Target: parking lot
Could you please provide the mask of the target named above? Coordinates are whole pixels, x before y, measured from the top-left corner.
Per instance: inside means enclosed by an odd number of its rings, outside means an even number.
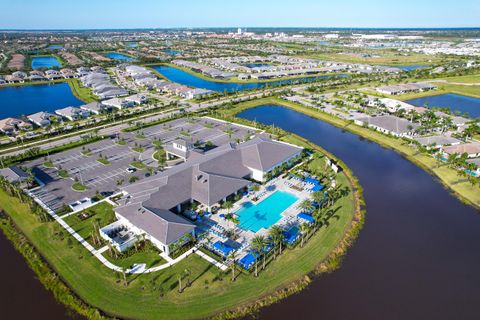
[[[210,143],[217,146],[230,142],[243,141],[251,131],[247,128],[205,118],[181,119],[171,121],[167,123],[146,128],[136,132],[126,133],[119,133],[117,137],[108,138],[88,145],[24,163],[23,166],[30,167],[35,176],[46,185],[33,193],[53,210],[57,211],[64,206],[86,197],[91,198],[97,193],[104,193],[111,194],[117,192],[125,185],[136,179],[141,179],[155,173],[159,170],[157,161],[153,158],[155,148],[152,142],[156,140],[161,140],[164,146],[176,139],[182,138],[201,143]],[[141,161],[147,168],[127,173],[128,168],[132,169],[132,161]],[[73,191],[72,186],[76,181],[88,188],[84,192]],[[105,159],[108,163],[103,165],[98,159]],[[53,167],[45,166],[51,162]],[[119,144],[119,140],[124,142]]]

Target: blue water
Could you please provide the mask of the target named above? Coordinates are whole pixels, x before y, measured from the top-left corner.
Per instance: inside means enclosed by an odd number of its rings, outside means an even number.
[[[162,51],[164,52],[171,55],[177,55],[181,54],[181,52],[173,50],[174,49],[167,49]]]
[[[424,106],[428,103],[428,107],[438,107],[451,109],[452,113],[464,115],[468,116],[472,118],[476,118],[480,117],[480,99],[456,94],[443,94],[437,95],[413,99],[405,101],[410,104],[417,106]]]
[[[477,269],[480,264],[480,218],[479,211],[460,202],[437,180],[399,154],[349,132],[308,116],[283,107],[264,106],[242,112],[237,116],[264,124],[272,125],[294,133],[322,147],[340,158],[353,172],[361,184],[366,204],[366,220],[358,238],[348,252],[339,269],[314,280],[308,289],[260,311],[259,319],[319,319],[319,309],[323,317],[330,320],[345,319],[429,319],[442,320],[479,318],[478,297],[480,293],[480,274]],[[343,207],[335,215],[343,214]]]
[[[61,63],[60,62],[56,57],[52,56],[36,56],[32,57],[32,62],[31,64],[33,69],[48,68],[57,67],[61,67]]]
[[[63,46],[61,45],[51,45],[47,48],[53,50],[58,50],[63,48]]]
[[[326,79],[334,76],[320,76],[308,77],[296,79],[272,81],[271,82],[247,83],[231,83],[217,82],[203,79],[184,71],[173,67],[165,66],[153,66],[152,68],[157,71],[171,81],[191,87],[208,89],[219,92],[231,92],[261,88],[267,86],[273,86],[281,84],[299,83],[300,81],[305,82],[309,82],[321,79]],[[340,74],[336,76],[342,77],[349,76],[345,74]]]
[[[245,64],[245,66],[250,68],[263,67],[267,67],[272,66],[272,64],[266,63],[248,63],[250,64]]]
[[[239,217],[240,222],[239,226],[244,229],[256,232],[263,228],[267,229],[274,224],[279,221],[281,217],[281,213],[297,201],[298,199],[295,195],[281,191],[277,191],[256,205],[249,202],[245,203],[243,208],[236,212]]]
[[[394,66],[396,67],[406,71],[409,71],[414,70],[427,68],[429,66],[423,65],[407,65],[405,66]]]
[[[42,111],[52,111],[69,106],[79,106],[85,104],[73,95],[68,84],[66,83],[61,83],[57,84],[33,85],[10,87],[6,87],[0,88],[0,119],[8,117],[18,117],[22,115],[27,115]]]
[[[128,43],[127,45],[128,47],[132,47],[133,48],[138,47],[138,44],[136,43]]]
[[[104,55],[107,57],[115,60],[122,61],[130,61],[134,60],[134,59],[126,55],[115,52],[109,52]]]

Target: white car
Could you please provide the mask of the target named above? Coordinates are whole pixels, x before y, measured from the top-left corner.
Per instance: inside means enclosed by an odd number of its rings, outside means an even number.
[[[129,173],[133,173],[136,172],[136,169],[131,167],[130,167],[125,170]]]

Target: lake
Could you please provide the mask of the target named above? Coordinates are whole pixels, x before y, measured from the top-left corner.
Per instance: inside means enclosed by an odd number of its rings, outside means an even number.
[[[191,87],[208,89],[213,91],[222,92],[231,92],[255,89],[262,88],[266,86],[273,86],[281,84],[288,84],[302,81],[309,82],[321,79],[325,79],[333,77],[329,75],[308,77],[296,79],[280,80],[268,82],[251,82],[247,83],[219,82],[203,79],[182,70],[173,67],[165,66],[152,66],[153,69],[157,71],[169,80],[177,83]],[[343,77],[348,75],[342,74],[338,77]]]
[[[436,95],[418,98],[405,101],[407,103],[417,106],[424,106],[428,103],[428,107],[438,107],[451,109],[452,113],[456,113],[463,114],[468,113],[468,116],[474,118],[480,117],[480,98],[476,98],[462,95],[454,94],[439,94],[441,95]]]
[[[119,61],[131,61],[135,60],[131,57],[120,53],[114,52],[107,52],[109,53],[105,53],[105,56],[112,59]]]
[[[52,56],[34,56],[31,63],[32,69],[48,68],[57,67],[61,67],[61,63],[60,62],[56,57]]]
[[[81,100],[77,99],[73,94],[68,83],[59,83],[55,84],[47,84],[6,87],[0,88],[0,119],[8,117],[17,117],[21,115],[27,115],[42,111],[52,111],[69,106],[79,106],[85,104]]]
[[[366,319],[437,319],[479,319],[478,298],[480,291],[480,273],[478,269],[480,262],[480,216],[478,211],[462,203],[431,176],[395,152],[331,125],[286,108],[269,105],[247,110],[241,113],[240,117],[275,126],[297,134],[323,147],[343,160],[358,178],[363,188],[367,211],[365,224],[355,244],[349,249],[340,269],[316,279],[306,290],[260,311],[259,319]]]

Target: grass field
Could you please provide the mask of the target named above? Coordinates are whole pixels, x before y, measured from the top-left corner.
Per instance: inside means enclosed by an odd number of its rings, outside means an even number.
[[[334,61],[352,63],[357,63],[392,66],[417,65],[428,65],[442,61],[441,57],[415,53],[401,54],[397,52],[388,50],[366,50],[365,53],[371,54],[371,57],[362,57],[362,53],[358,52],[346,53],[335,52],[329,53],[323,53],[308,55],[309,58],[315,58],[330,61]]]
[[[448,82],[454,82],[471,84],[472,83],[480,83],[480,74],[476,74],[472,75],[461,76],[442,78],[442,79],[447,81]]]
[[[28,207],[0,190],[0,207],[5,210],[19,228],[30,240],[69,286],[87,303],[104,311],[111,315],[123,318],[150,319],[182,319],[203,318],[218,313],[254,303],[262,305],[276,300],[261,301],[261,297],[268,297],[278,289],[288,287],[294,292],[299,283],[304,285],[311,281],[304,275],[317,269],[320,263],[326,259],[338,245],[343,244],[346,231],[351,224],[354,214],[353,192],[340,200],[335,204],[336,217],[330,221],[329,226],[322,227],[318,232],[304,247],[287,250],[267,267],[258,278],[245,274],[240,274],[235,282],[230,282],[230,274],[226,274],[196,255],[192,255],[170,268],[152,274],[128,276],[129,286],[124,286],[119,273],[115,273],[103,266],[76,241],[68,241],[69,235],[57,237],[59,227],[55,222],[41,223],[30,213]],[[83,222],[74,215],[65,220],[87,238],[93,227],[90,220],[98,217],[106,222],[110,219],[108,206],[102,203],[96,207],[97,214]],[[182,294],[178,292],[178,275],[183,275],[183,285],[191,283]],[[345,174],[339,174],[337,181],[345,185],[350,185]],[[291,291],[282,290],[279,295],[283,296]],[[121,263],[126,265],[132,262],[127,260]],[[336,255],[342,250],[335,250]],[[304,143],[299,138],[298,143]]]
[[[81,85],[80,80],[76,79],[70,79],[67,81],[69,85],[74,96],[83,101],[86,103],[97,101],[98,99],[92,92],[89,88],[86,88]]]
[[[89,215],[89,217],[83,220],[76,214],[71,215],[65,218],[65,222],[81,236],[91,244],[93,245],[92,236],[94,232],[94,222],[100,228],[105,226],[115,221],[115,216],[112,207],[108,202],[102,202],[98,204],[85,210]]]
[[[285,106],[313,117],[327,122],[370,140],[375,142],[385,147],[390,148],[398,152],[415,164],[435,176],[458,197],[463,201],[480,209],[480,186],[472,187],[470,183],[463,178],[459,178],[456,170],[450,168],[428,155],[417,152],[417,150],[407,145],[403,140],[390,137],[373,130],[355,125],[349,122],[322,112],[280,99],[271,97],[259,100],[255,100],[240,104],[235,108],[231,109],[227,112],[231,115],[256,106],[266,104],[277,104]]]

